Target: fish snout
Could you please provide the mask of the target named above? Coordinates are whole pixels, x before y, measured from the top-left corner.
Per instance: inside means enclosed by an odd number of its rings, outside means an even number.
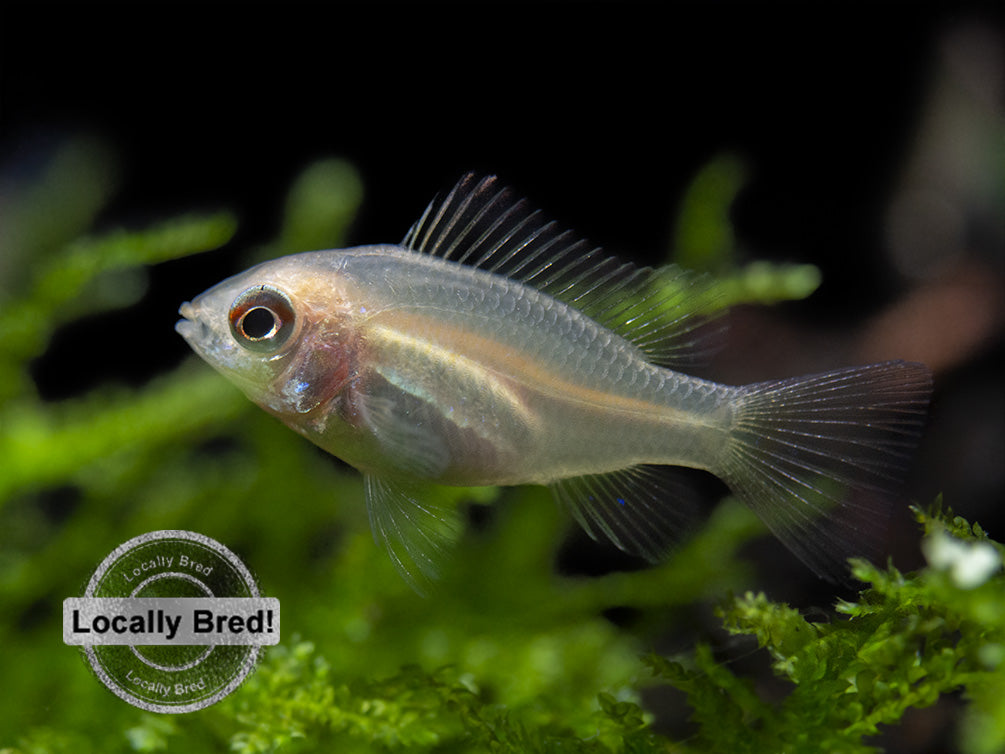
[[[204,322],[200,319],[198,311],[190,302],[183,302],[179,308],[178,313],[184,318],[177,321],[175,325],[175,330],[187,341],[191,344],[204,340],[209,336],[208,328]]]

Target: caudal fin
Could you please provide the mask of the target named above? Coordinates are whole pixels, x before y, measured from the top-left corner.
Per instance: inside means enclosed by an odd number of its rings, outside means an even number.
[[[724,456],[722,476],[737,496],[744,500],[794,553],[822,577],[833,580],[847,579],[847,557],[872,555],[878,537],[884,530],[889,501],[899,488],[923,426],[932,387],[931,371],[922,364],[894,361],[792,379],[754,384],[740,388],[736,418]]]

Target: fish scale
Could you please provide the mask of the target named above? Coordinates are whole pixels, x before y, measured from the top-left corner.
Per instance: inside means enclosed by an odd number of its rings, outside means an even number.
[[[411,385],[399,380],[399,388],[428,398],[430,424],[440,417],[439,395],[453,396],[457,391],[440,383],[436,365],[466,350],[488,375],[474,391],[492,391],[492,375],[501,375],[530,404],[529,412],[538,417],[536,435],[526,436],[523,419],[501,417],[493,421],[499,445],[525,449],[520,463],[503,472],[489,469],[479,478],[444,475],[436,481],[459,484],[502,484],[517,480],[544,482],[590,470],[609,471],[639,463],[670,462],[704,468],[715,460],[692,449],[712,443],[701,439],[700,431],[710,423],[716,405],[726,402],[730,393],[721,386],[669,372],[647,363],[636,347],[565,306],[561,326],[542,332],[543,313],[562,304],[549,297],[475,270],[465,270],[460,282],[451,279],[449,266],[428,283],[411,284],[409,298],[399,297],[390,312],[375,311],[376,302],[369,302],[368,310],[375,312],[368,326],[394,318],[388,329],[411,329],[429,348],[400,360],[431,362],[411,366]],[[401,253],[384,279],[397,291],[403,291],[399,280],[422,279],[427,268],[446,267],[442,260]],[[371,267],[388,265],[389,250],[373,254],[359,248],[341,270],[348,279],[367,280],[377,277]],[[487,277],[485,298],[436,312],[435,321],[418,319],[436,303],[452,299],[457,286],[483,285],[480,278]],[[485,324],[477,329],[478,346],[469,319],[476,314]],[[628,414],[634,421],[621,432],[619,424]],[[510,427],[520,427],[520,438],[508,437]],[[516,364],[510,356],[517,351],[521,359]],[[467,470],[470,465],[463,459],[456,459]],[[667,377],[675,382],[668,390]],[[522,305],[507,303],[522,300]]]

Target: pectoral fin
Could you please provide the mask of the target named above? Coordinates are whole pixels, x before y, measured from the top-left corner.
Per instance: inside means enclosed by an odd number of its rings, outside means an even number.
[[[400,391],[394,399],[378,396],[366,396],[360,403],[362,420],[379,444],[384,455],[394,462],[403,475],[419,479],[433,479],[440,475],[450,462],[449,449],[440,435],[427,425],[423,418],[429,413],[422,410],[422,399]]]
[[[457,510],[450,504],[438,504],[434,488],[428,485],[404,483],[372,475],[364,475],[365,496],[371,527],[375,540],[386,548],[394,565],[411,587],[421,594],[427,594],[442,571],[442,566],[451,546],[458,536],[461,529]]]

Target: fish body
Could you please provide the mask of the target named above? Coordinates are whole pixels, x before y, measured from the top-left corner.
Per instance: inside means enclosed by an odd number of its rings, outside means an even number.
[[[691,356],[707,283],[676,268],[642,269],[612,259],[544,221],[491,179],[467,178],[429,208],[402,244],[294,254],[256,266],[216,286],[182,307],[177,329],[200,355],[286,424],[364,473],[371,524],[401,572],[417,587],[433,576],[455,522],[424,493],[425,485],[548,485],[590,533],[655,561],[691,515],[671,469],[680,466],[704,469],[722,478],[819,574],[832,577],[874,523],[870,518],[898,477],[920,430],[930,389],[930,374],[923,365],[894,362],[751,386],[726,386],[672,370]]]

